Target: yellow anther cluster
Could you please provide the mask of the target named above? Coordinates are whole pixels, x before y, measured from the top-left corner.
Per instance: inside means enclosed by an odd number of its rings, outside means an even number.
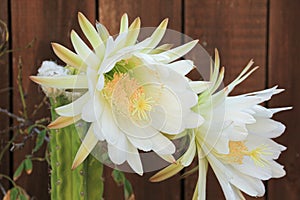
[[[260,166],[264,166],[267,162],[262,156],[263,155],[267,155],[271,154],[267,151],[267,147],[264,145],[262,145],[258,147],[253,150],[249,151],[244,142],[242,141],[230,141],[229,144],[229,154],[222,154],[221,157],[225,159],[228,163],[243,164],[243,160],[244,156],[248,156],[253,160],[256,165]]]
[[[249,149],[245,146],[244,142],[240,141],[230,141],[229,144],[229,154],[224,155],[227,161],[231,163],[242,164],[244,156],[245,156],[245,152],[249,151],[247,150]]]
[[[110,102],[113,107],[114,105],[114,110],[126,115],[127,113],[136,120],[148,120],[148,116],[147,112],[151,111],[152,107],[152,103],[154,102],[151,97],[147,97],[143,87],[139,85],[136,79],[132,78],[127,74],[115,73],[112,80],[106,82],[103,92],[104,97]]]
[[[142,87],[140,87],[134,92],[131,98],[130,105],[130,111],[133,117],[134,116],[138,118],[136,119],[143,120],[148,120],[148,117],[147,112],[151,111],[153,101],[151,97],[146,97],[146,95]]]

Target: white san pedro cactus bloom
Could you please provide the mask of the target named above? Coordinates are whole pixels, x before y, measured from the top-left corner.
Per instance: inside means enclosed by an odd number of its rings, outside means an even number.
[[[175,161],[172,155],[175,151],[175,146],[164,134],[176,135],[188,128],[197,128],[203,121],[202,116],[190,109],[197,104],[197,96],[190,86],[185,76],[194,67],[192,61],[188,60],[174,61],[187,53],[197,44],[197,40],[193,41],[172,49],[168,44],[157,47],[164,35],[169,20],[164,19],[151,36],[140,42],[136,42],[140,31],[140,19],[136,18],[129,27],[127,14],[122,15],[119,35],[113,38],[102,24],[97,23],[95,28],[86,18],[83,14],[79,13],[78,18],[81,29],[91,45],[92,49],[79,37],[75,31],[71,31],[71,40],[76,53],[56,43],[51,44],[57,56],[69,66],[74,68],[79,72],[75,75],[57,76],[31,76],[32,80],[43,86],[61,89],[86,89],[86,93],[71,103],[60,107],[55,110],[61,116],[49,125],[50,128],[61,128],[71,124],[81,119],[91,123],[90,127],[74,160],[73,168],[79,165],[93,149],[99,141],[106,141],[107,143],[109,157],[114,164],[121,164],[126,161],[136,173],[143,174],[143,169],[138,150],[148,151],[152,150],[169,162]],[[197,88],[206,83],[199,82],[192,87]]]
[[[285,172],[282,166],[275,161],[279,156],[282,151],[287,148],[271,140],[281,135],[285,131],[285,126],[281,123],[272,119],[273,114],[286,110],[291,109],[291,107],[277,108],[265,108],[260,104],[264,102],[270,100],[272,96],[283,91],[276,86],[272,88],[261,91],[235,96],[229,96],[230,92],[239,84],[247,78],[257,67],[250,70],[254,61],[250,61],[246,67],[236,79],[227,86],[219,91],[217,91],[223,81],[224,73],[224,68],[219,68],[220,63],[218,53],[216,50],[214,69],[211,69],[210,86],[207,90],[199,94],[198,105],[196,109],[199,114],[204,117],[204,121],[200,127],[186,132],[190,139],[191,143],[185,154],[175,163],[162,170],[149,179],[155,182],[163,180],[172,176],[185,167],[189,166],[197,153],[198,157],[198,170],[199,176],[193,199],[206,199],[206,176],[208,165],[209,164],[213,170],[223,190],[226,199],[244,199],[241,191],[251,196],[255,197],[264,195],[265,189],[262,180],[267,180],[271,178],[278,178],[284,176]]]

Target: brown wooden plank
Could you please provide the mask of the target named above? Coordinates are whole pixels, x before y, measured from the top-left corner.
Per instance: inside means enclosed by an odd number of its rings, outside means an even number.
[[[267,0],[250,0],[246,1],[230,0],[218,1],[220,0],[185,0],[185,33],[189,36],[195,39],[200,39],[200,43],[211,55],[214,48],[218,48],[221,58],[221,63],[225,68],[225,84],[227,84],[236,77],[251,58],[253,58],[256,64],[262,67],[256,72],[235,90],[234,94],[261,89],[265,88],[266,60],[266,35],[267,31],[266,27],[267,23]],[[207,188],[207,199],[225,199],[215,177],[209,172]],[[191,199],[194,188],[196,176],[192,178],[188,178],[185,184],[185,199]]]
[[[58,60],[51,49],[50,42],[55,41],[71,47],[70,42],[69,33],[75,26],[78,31],[77,12],[80,11],[84,12],[91,21],[95,21],[95,3],[91,1],[66,1],[62,0],[56,1],[36,0],[29,1],[11,1],[12,27],[12,40],[13,48],[19,48],[24,47],[36,37],[36,41],[32,48],[13,52],[14,88],[14,112],[21,110],[21,105],[16,83],[18,59],[21,55],[23,63],[23,73],[24,89],[26,94],[29,112],[33,110],[34,105],[40,102],[44,95],[38,88],[38,86],[29,80],[28,76],[37,73],[37,69],[45,59]],[[29,194],[39,199],[49,199],[48,192],[48,167],[46,163],[34,163],[34,168],[33,173],[29,176],[23,175],[18,183],[25,187]],[[30,154],[34,141],[29,141],[22,150],[14,153],[14,170],[28,152]],[[49,116],[50,112],[45,109],[38,117],[45,116]]]
[[[270,2],[269,51],[269,86],[278,85],[282,88],[287,89],[284,93],[273,99],[270,104],[270,107],[291,105],[294,107],[292,111],[278,114],[276,118],[286,124],[287,129],[284,135],[277,140],[289,148],[280,157],[279,162],[285,165],[287,174],[283,179],[269,181],[268,199],[289,199],[294,200],[299,199],[300,189],[300,173],[299,169],[300,163],[300,149],[299,142],[300,138],[299,133],[300,129],[298,124],[300,115],[300,97],[299,93],[300,89],[300,80],[299,78],[300,70],[298,66],[300,62],[299,52],[300,50],[300,43],[299,34],[300,30],[299,23],[300,14],[299,12],[300,2],[291,0],[283,1],[275,0]]]
[[[100,20],[109,30],[111,34],[118,34],[119,22],[122,15],[126,12],[129,16],[130,21],[133,21],[135,17],[141,17],[142,27],[155,27],[165,18],[169,18],[169,28],[179,31],[181,31],[181,0],[155,0],[151,1],[145,0],[138,1],[132,0],[128,0],[124,1],[118,0],[113,1],[109,0],[99,0],[99,6]],[[138,177],[138,175],[131,174],[127,174],[133,185],[136,197],[136,199],[180,199],[180,180],[176,177],[167,181],[158,184],[148,182],[149,177],[154,173],[148,173],[142,177]],[[115,184],[111,180],[110,174],[111,170],[105,168],[106,173],[105,180],[106,180],[105,187],[106,187],[104,197],[109,200],[112,199],[122,199],[123,195],[120,187],[117,191]]]
[[[9,87],[10,87],[10,79],[9,72],[10,70],[8,54],[7,54],[0,57],[0,69],[2,69],[2,73],[0,73],[0,96],[1,94],[0,102],[0,106],[1,108],[10,110],[10,98],[9,96],[11,91]],[[9,175],[10,171],[10,161],[9,152],[6,152],[0,162],[0,173],[4,174]],[[0,4],[0,18],[3,22],[8,23],[8,1],[1,1]],[[0,130],[4,130],[8,128],[9,126],[9,117],[2,113],[0,113]],[[0,133],[0,151],[2,151],[6,145],[8,140],[9,140],[9,132],[2,132],[4,133]],[[3,186],[7,190],[9,186],[9,184],[6,180],[2,179],[0,181]],[[0,193],[0,200],[4,196]],[[0,41],[2,43],[4,38],[1,38]]]

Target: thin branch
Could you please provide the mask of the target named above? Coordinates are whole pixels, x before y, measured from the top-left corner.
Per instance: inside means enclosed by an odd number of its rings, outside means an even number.
[[[2,184],[1,183],[0,181],[0,189],[4,197],[6,195],[6,191]]]
[[[40,157],[34,157],[30,159],[33,161],[37,161],[42,162],[46,160],[46,158]]]
[[[0,108],[0,113],[4,113],[5,114],[9,117],[16,119],[18,122],[24,123],[26,120],[25,119],[14,114],[10,112],[6,109]]]
[[[26,120],[28,119],[27,111],[27,107],[26,105],[24,93],[23,89],[22,76],[22,65],[23,67],[21,57],[19,57],[18,68],[18,72],[17,83],[18,87],[21,100],[23,109],[23,115]]]
[[[38,111],[45,105],[46,105],[47,100],[47,96],[44,96],[43,100],[37,105],[36,105],[34,110],[31,115],[31,117],[35,116]]]
[[[26,126],[23,124],[20,125],[12,126],[2,130],[0,130],[0,134],[9,133],[7,132],[12,131],[20,129]]]
[[[16,48],[12,50],[12,49],[7,50],[3,51],[0,53],[0,57],[6,54],[14,52],[23,50],[31,48],[33,46],[37,39],[36,38],[32,38],[34,39],[28,43],[25,47],[20,48]]]
[[[16,183],[8,176],[4,174],[0,174],[0,179],[4,178],[11,182],[14,187],[17,187]]]
[[[0,154],[0,163],[2,159],[4,155],[4,154],[9,148],[11,144],[12,144],[14,140],[17,136],[17,134],[13,136],[4,147],[1,151]]]
[[[2,93],[10,91],[14,88],[11,87],[6,87],[8,88],[4,88],[0,89],[0,93]]]

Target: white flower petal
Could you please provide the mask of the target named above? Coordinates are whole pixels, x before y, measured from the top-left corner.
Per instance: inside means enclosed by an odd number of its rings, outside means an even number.
[[[76,155],[72,165],[72,169],[76,168],[79,164],[81,164],[90,153],[96,145],[98,141],[95,135],[94,134],[93,130],[93,126],[90,126],[89,130],[88,130],[86,135]]]
[[[263,180],[267,180],[271,178],[272,178],[272,172],[270,167],[266,165],[264,166],[259,166],[255,164],[251,158],[247,156],[248,157],[244,157],[243,162],[242,164],[234,164],[233,167],[237,170],[249,176]]]
[[[286,173],[283,166],[274,161],[270,161],[270,163],[272,171],[272,177],[275,178],[280,178],[286,175]]]
[[[151,43],[141,52],[146,53],[147,53],[151,51],[151,50],[157,46],[163,37],[165,33],[167,25],[168,25],[168,19],[164,19],[166,20],[163,20],[153,33],[150,37],[151,39]]]
[[[60,89],[86,89],[88,88],[88,84],[87,77],[83,75],[69,75],[65,76],[51,76],[53,77],[45,76],[30,76],[30,79],[35,82],[43,86]]]
[[[143,175],[143,169],[141,160],[138,152],[136,148],[130,144],[128,146],[127,161],[130,166],[137,174],[142,175]]]
[[[100,37],[104,42],[107,41],[107,40],[110,35],[108,31],[105,26],[98,22],[96,22],[96,28]]]
[[[119,133],[120,131],[114,120],[110,106],[107,104],[105,104],[104,107],[103,113],[101,118],[102,130],[103,135],[104,135],[107,142],[113,145],[117,143],[118,141]]]
[[[181,61],[174,62],[170,64],[169,64],[166,66],[172,69],[178,73],[182,75],[185,75],[189,73],[194,67],[193,61],[189,60],[179,60]]]
[[[99,59],[94,53],[82,40],[77,34],[74,30],[71,33],[71,37],[72,43],[74,47],[75,50],[81,58],[88,66],[89,67],[96,69],[100,63],[100,61]]]
[[[175,145],[166,137],[159,133],[160,134],[157,134],[153,137],[149,139],[152,141],[153,146],[152,150],[158,154],[161,155],[170,155],[174,153],[175,153]]]
[[[285,130],[285,125],[281,123],[271,119],[263,118],[256,118],[256,123],[247,125],[248,130],[253,133],[262,137],[270,138],[274,138],[280,136]]]
[[[89,93],[86,93],[80,97],[73,102],[69,104],[62,106],[59,107],[54,110],[58,113],[58,114],[62,116],[69,117],[75,116],[81,113],[84,106],[88,101],[89,99]]]
[[[78,69],[85,72],[86,66],[84,62],[79,55],[76,54],[71,51],[65,47],[61,45],[56,43],[51,43],[53,50],[58,57],[63,61],[69,65]]]
[[[93,129],[95,135],[99,141],[104,141],[105,139],[103,132],[102,134],[101,124],[97,123],[92,123]]]
[[[169,63],[181,57],[189,52],[198,42],[198,40],[194,40],[194,41],[189,42],[185,44],[170,50],[164,52],[159,54],[155,54],[152,56],[161,62],[164,63]],[[166,59],[161,59],[161,58],[165,58]]]
[[[100,60],[102,59],[104,52],[104,45],[102,40],[101,39],[101,38],[97,32],[94,27],[89,21],[83,14],[79,12],[78,15],[78,20],[81,28],[87,38],[88,39]]]
[[[121,18],[120,29],[119,34],[120,34],[127,31],[128,29],[128,15],[125,13],[124,13]]]
[[[113,144],[108,143],[108,153],[110,158],[112,162],[118,165],[119,165],[125,162],[127,157],[128,150],[127,149],[128,143],[126,137],[120,131],[118,135],[119,137],[117,144]]]
[[[126,41],[126,44],[124,45],[129,46],[134,45],[137,41],[138,36],[140,31],[140,27],[141,21],[140,23],[140,18],[138,18],[140,17],[136,18],[130,26],[129,25],[128,33]]]
[[[199,94],[211,87],[211,82],[203,81],[192,81],[190,82],[189,83],[189,84],[192,90],[197,94]]]
[[[187,112],[186,113],[183,117],[185,124],[185,128],[196,128],[200,126],[205,120],[201,115],[196,113],[191,110]]]

